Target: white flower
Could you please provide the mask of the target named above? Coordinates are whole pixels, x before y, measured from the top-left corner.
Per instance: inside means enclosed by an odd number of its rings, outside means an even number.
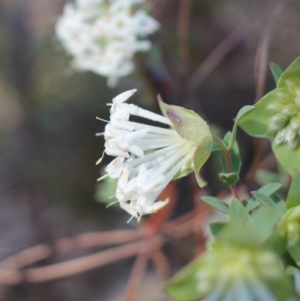
[[[58,20],[56,26],[56,35],[66,50],[73,58],[72,67],[77,70],[86,71],[92,71],[103,76],[108,77],[108,82],[109,86],[114,86],[117,82],[118,78],[129,74],[133,71],[134,67],[132,59],[134,54],[139,51],[146,51],[150,49],[151,44],[148,40],[141,40],[156,31],[159,27],[158,22],[148,15],[142,10],[135,9],[135,5],[145,0],[75,0],[75,4],[67,3],[64,9],[63,15]]]
[[[143,109],[133,104],[126,103],[126,100],[134,94],[137,90],[132,90],[123,93],[114,98],[111,107],[110,114],[111,112],[110,120],[102,134],[105,138],[105,153],[116,157],[106,168],[107,176],[118,179],[116,195],[118,201],[121,207],[134,217],[140,220],[141,216],[152,213],[163,207],[168,203],[168,199],[156,201],[159,196],[170,181],[175,178],[180,174],[186,175],[193,170],[193,157],[198,145],[195,141],[191,141],[183,138],[173,129],[171,121],[167,118]],[[130,116],[136,116],[163,124],[165,127],[151,125],[135,122],[130,120]],[[206,123],[198,116],[204,126],[207,127]]]

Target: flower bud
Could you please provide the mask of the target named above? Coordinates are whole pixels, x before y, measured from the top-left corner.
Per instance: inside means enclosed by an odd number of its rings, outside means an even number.
[[[194,112],[177,106],[168,106],[166,113],[172,124],[179,135],[183,138],[187,140],[195,142],[198,146],[205,138],[211,139],[211,134],[208,127],[207,123],[198,115]]]
[[[274,116],[270,118],[270,122],[267,130],[270,135],[274,137],[274,141],[275,145],[285,144],[286,143],[290,149],[294,149],[299,145],[300,139],[300,117],[300,91],[296,90],[293,85],[293,89],[288,90],[284,90],[276,91],[275,89],[274,96],[278,100],[271,103],[267,106],[268,110],[273,112]]]
[[[295,207],[288,210],[283,217],[281,222],[279,226],[278,227],[277,234],[281,240],[283,242],[288,246],[294,246],[298,244],[300,244],[300,205]]]

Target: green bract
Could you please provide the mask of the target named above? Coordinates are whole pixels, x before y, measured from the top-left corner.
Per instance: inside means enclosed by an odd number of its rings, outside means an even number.
[[[176,275],[166,286],[166,290],[169,295],[176,300],[185,301],[193,301],[205,299],[207,301],[240,300],[253,300],[262,301],[287,300],[291,298],[298,300],[290,282],[284,273],[283,267],[277,258],[276,254],[260,245],[247,231],[236,235],[236,228],[226,229],[219,234],[216,241],[205,253]],[[239,230],[245,230],[242,226]]]
[[[240,127],[250,135],[256,137],[264,137],[272,139],[272,147],[277,159],[281,164],[289,173],[294,174],[296,168],[300,166],[300,58],[298,58],[284,71],[278,80],[276,89],[265,95],[255,106],[256,109],[248,112],[240,118],[239,123]]]
[[[278,227],[274,240],[274,244],[276,251],[282,254],[287,251],[299,266],[300,262],[300,206],[298,206],[293,208],[289,209],[283,217]]]
[[[174,179],[177,179],[187,175],[194,170],[197,181],[200,187],[206,186],[206,182],[200,177],[199,172],[204,163],[206,162],[210,155],[212,151],[213,145],[213,141],[211,133],[207,124],[200,116],[193,111],[178,106],[170,105],[166,104],[159,100],[159,104],[163,115],[165,115],[171,122],[175,131],[184,139],[190,142],[194,143],[195,147],[193,158],[192,166],[186,166],[186,168],[181,170],[175,177]]]

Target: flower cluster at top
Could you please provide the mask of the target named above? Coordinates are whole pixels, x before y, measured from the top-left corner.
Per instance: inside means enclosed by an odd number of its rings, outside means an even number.
[[[274,116],[270,119],[270,123],[268,128],[268,132],[275,135],[274,143],[278,145],[286,143],[290,149],[293,149],[299,145],[300,139],[300,92],[296,86],[292,85],[290,90],[277,90],[276,93],[278,100],[277,102],[273,102],[266,107],[273,112]]]
[[[56,35],[66,50],[73,58],[72,66],[74,70],[92,71],[103,76],[108,77],[108,85],[112,86],[116,85],[118,78],[129,74],[134,70],[133,55],[139,51],[146,51],[150,49],[151,43],[147,40],[141,40],[156,31],[159,27],[158,22],[148,15],[143,10],[135,8],[136,4],[143,2],[145,0],[75,0],[74,4],[68,2],[65,6],[63,14],[58,20],[56,26]]]
[[[107,174],[98,180],[108,176],[117,180],[116,198],[121,208],[125,210],[139,221],[142,215],[153,213],[163,207],[168,203],[168,199],[160,201],[156,201],[164,189],[171,180],[190,173],[193,169],[193,157],[198,145],[195,141],[184,139],[172,127],[171,117],[177,118],[175,106],[169,106],[170,119],[141,108],[133,104],[126,103],[126,100],[134,94],[137,90],[130,90],[119,95],[113,99],[110,112],[111,114],[109,123],[106,126],[103,134],[105,138],[105,153],[116,157],[105,169]],[[130,116],[138,116],[161,124],[165,127],[151,125],[135,122],[130,120]],[[203,126],[207,127],[206,123],[198,116]]]

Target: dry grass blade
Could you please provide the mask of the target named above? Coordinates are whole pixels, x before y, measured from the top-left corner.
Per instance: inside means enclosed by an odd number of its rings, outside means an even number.
[[[148,260],[148,253],[146,252],[141,252],[137,257],[133,267],[132,270],[128,283],[127,288],[125,293],[125,297],[124,301],[135,301],[137,297],[138,289],[140,285],[144,275],[146,271]]]
[[[170,222],[166,222],[163,226],[159,234],[149,237],[147,233],[144,233],[144,238],[137,241],[129,243],[90,255],[60,263],[53,264],[48,266],[34,268],[30,268],[24,271],[18,271],[25,266],[34,263],[51,255],[52,248],[45,245],[39,245],[21,252],[5,260],[0,263],[0,283],[4,284],[15,285],[23,282],[36,283],[43,282],[70,276],[91,270],[128,257],[134,256],[144,251],[150,256],[157,251],[170,239],[179,239],[192,233],[196,225],[200,225],[197,221],[204,219],[207,214],[206,209],[199,212],[191,212]],[[104,232],[105,236],[108,233]]]
[[[112,248],[108,250],[102,251],[98,253],[67,261],[62,263],[59,263],[48,266],[37,268],[28,269],[24,274],[26,282],[33,282],[31,283],[48,281],[65,277],[73,275],[97,268],[104,265],[129,257],[136,255],[143,247],[146,241],[141,241],[139,242],[129,243],[121,246]],[[151,243],[151,250],[155,250],[161,246],[162,241],[159,237],[155,237],[150,239]]]
[[[178,21],[177,28],[179,40],[179,54],[183,64],[185,65],[189,54],[188,39],[188,34],[189,24],[191,5],[191,0],[181,0],[179,4]]]
[[[193,73],[190,78],[189,85],[190,89],[192,89],[198,85],[211,74],[230,52],[249,34],[256,28],[263,18],[270,10],[274,5],[273,1],[269,1],[263,8],[259,8],[246,22],[238,27],[234,30],[218,45],[198,68]]]
[[[272,36],[272,32],[276,21],[279,16],[282,12],[286,0],[279,0],[275,6],[269,18],[262,35],[257,49],[255,60],[255,67],[256,91],[256,101],[260,99],[263,96],[269,63],[269,50],[271,42]]]
[[[282,11],[287,0],[279,0],[275,6],[272,12],[266,25],[260,40],[256,54],[255,60],[254,73],[256,81],[256,96],[255,103],[264,95],[265,86],[267,75],[269,63],[269,50],[271,42],[272,33],[275,23],[277,19],[280,15]],[[245,178],[245,182],[249,183],[253,181],[255,174],[263,156],[264,150],[266,143],[259,139],[254,139],[254,156],[250,170]]]

